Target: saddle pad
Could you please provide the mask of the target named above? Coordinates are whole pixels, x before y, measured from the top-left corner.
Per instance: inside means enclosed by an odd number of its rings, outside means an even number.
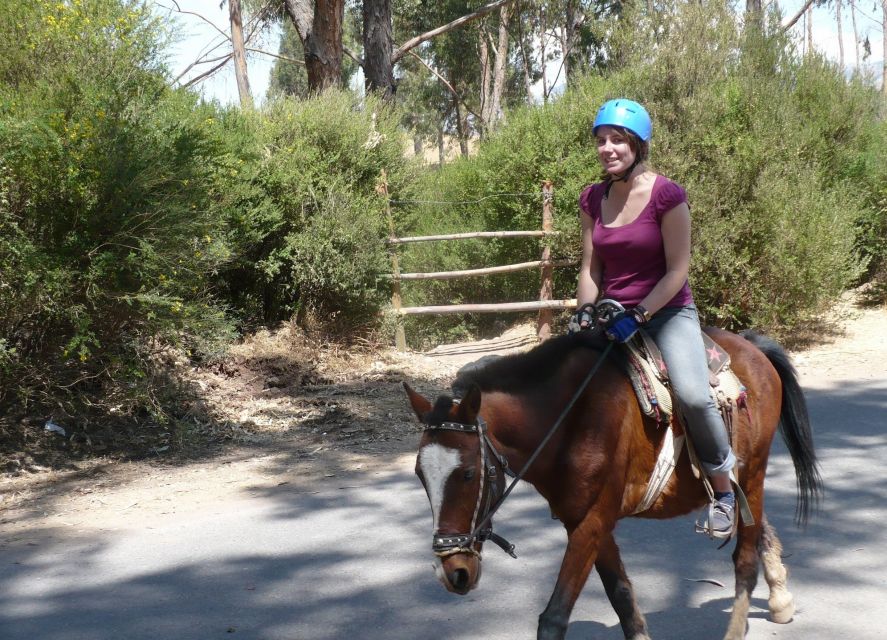
[[[631,341],[625,344],[626,361],[623,365],[628,375],[642,411],[646,415],[655,419],[661,424],[670,424],[673,413],[673,399],[667,386],[668,381],[658,348],[654,354],[651,349],[652,340],[647,338],[642,341]],[[742,396],[745,389],[729,366],[730,358],[729,354],[709,337],[702,333],[710,371],[711,394],[719,408],[731,404],[735,406]]]

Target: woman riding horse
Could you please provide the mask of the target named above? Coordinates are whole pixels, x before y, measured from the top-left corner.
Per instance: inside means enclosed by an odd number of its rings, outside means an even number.
[[[735,597],[725,640],[744,639],[752,594],[761,562],[770,591],[769,608],[774,622],[789,622],[794,610],[778,539],[764,514],[764,482],[772,437],[780,429],[794,465],[798,484],[798,521],[803,522],[821,490],[805,399],[790,361],[779,345],[757,334],[705,330],[730,356],[731,367],[746,388],[746,402],[733,421],[735,455],[711,396],[699,323],[687,279],[690,255],[690,217],[684,189],[645,166],[652,126],[646,111],[635,102],[621,99],[605,103],[595,120],[594,131],[605,179],[582,192],[583,259],[577,295],[580,305],[571,323],[571,335],[551,339],[527,353],[506,357],[474,370],[458,382],[465,392],[460,402],[443,395],[433,404],[405,385],[413,410],[425,426],[415,468],[431,503],[436,574],[448,590],[463,595],[478,585],[483,541],[490,540],[510,551],[510,546],[492,531],[492,517],[513,485],[503,492],[505,471],[517,470],[546,500],[567,531],[567,545],[553,592],[539,620],[537,640],[563,640],[571,611],[593,567],[597,571],[627,639],[649,640],[646,622],[637,604],[614,537],[615,524],[623,517],[668,518],[698,510],[709,498],[685,455],[676,456],[675,471],[651,505],[640,508],[665,438],[658,422],[642,413],[630,381],[602,343],[593,303],[603,294],[629,308],[610,319],[605,330],[611,340],[626,342],[642,325],[659,347],[694,446],[717,494],[705,527],[710,535],[728,537],[734,530],[734,500],[728,473],[732,470],[748,501],[748,519],[736,530]]]
[[[715,538],[731,537],[735,523],[735,499],[729,475],[736,462],[723,421],[710,394],[708,366],[698,318],[688,280],[690,257],[690,213],[684,188],[649,169],[646,163],[653,125],[647,112],[639,103],[625,99],[607,101],[598,111],[593,128],[603,180],[586,188],[580,196],[583,252],[577,294],[578,310],[571,324],[575,328],[588,328],[587,305],[602,297],[620,302],[627,309],[610,320],[607,333],[611,339],[626,343],[642,326],[658,346],[691,440],[714,490],[714,501],[701,531]]]

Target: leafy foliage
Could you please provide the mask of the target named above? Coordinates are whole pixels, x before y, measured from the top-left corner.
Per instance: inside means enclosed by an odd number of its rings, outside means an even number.
[[[17,32],[31,54],[0,65],[0,266],[0,334],[3,344],[2,393],[10,399],[26,400],[37,392],[79,403],[92,394],[111,396],[123,414],[135,407],[157,406],[138,382],[152,376],[152,358],[162,346],[174,344],[193,351],[210,352],[230,333],[223,312],[213,303],[208,276],[227,256],[220,222],[212,207],[211,196],[224,147],[213,130],[214,108],[198,105],[194,96],[168,89],[157,54],[164,35],[149,11],[138,3],[99,1],[88,2],[16,4],[12,12],[0,14],[0,33]]]
[[[396,111],[369,98],[360,109],[350,93],[331,91],[308,101],[277,100],[253,123],[243,149],[251,149],[237,181],[233,183],[222,204],[227,213],[231,245],[237,257],[221,272],[221,282],[227,287],[232,303],[248,322],[272,322],[307,312],[326,319],[336,318],[347,328],[368,323],[388,297],[388,288],[380,276],[390,270],[385,241],[389,233],[384,200],[377,191],[383,168],[393,189],[404,191],[413,171],[403,155],[404,145]]]
[[[446,168],[426,199],[467,200],[484,194],[534,192],[545,178],[556,182],[556,226],[563,234],[553,243],[557,256],[578,257],[580,248],[575,204],[582,186],[598,179],[599,170],[590,130],[596,107],[607,99],[624,95],[646,104],[654,119],[653,168],[688,187],[692,211],[694,254],[691,277],[697,302],[709,322],[732,328],[755,326],[779,335],[809,320],[859,277],[866,262],[859,249],[871,255],[879,251],[877,231],[885,216],[877,205],[883,169],[872,172],[883,140],[879,134],[879,95],[856,80],[847,82],[836,67],[815,56],[799,58],[782,34],[775,15],[762,33],[740,33],[737,20],[728,6],[673,2],[669,10],[646,15],[639,7],[628,12],[610,41],[617,63],[612,69],[585,77],[554,104],[510,112],[506,125],[482,145],[477,156]],[[539,229],[540,204],[491,199],[458,216],[483,229]],[[410,291],[418,302],[440,296],[453,300],[468,298],[495,285],[454,282]],[[538,293],[538,276],[524,278],[497,276],[495,288],[512,299],[534,299]],[[486,265],[529,261],[528,250],[498,243],[486,251]],[[439,248],[435,261],[465,265],[473,258],[468,248]],[[560,271],[555,297],[573,297],[576,269]],[[424,248],[407,254],[405,262],[432,259]],[[490,320],[467,318],[463,327],[475,331]],[[454,331],[452,319],[439,320],[440,331]],[[434,226],[437,218],[426,214],[422,219]]]

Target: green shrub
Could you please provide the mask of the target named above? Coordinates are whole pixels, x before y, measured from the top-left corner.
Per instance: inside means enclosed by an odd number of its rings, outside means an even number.
[[[0,317],[2,394],[6,400],[29,401],[34,398],[65,407],[114,403],[118,414],[156,408],[148,382],[154,374],[157,354],[172,344],[196,352],[214,352],[230,335],[229,323],[213,298],[209,276],[228,256],[222,221],[211,197],[219,182],[221,161],[228,153],[214,124],[215,107],[199,105],[194,95],[169,89],[156,56],[163,34],[149,10],[134,2],[36,3],[0,17],[0,33],[18,32],[35,58],[0,65]]]
[[[389,232],[384,198],[377,191],[383,169],[394,192],[404,193],[416,169],[404,159],[404,144],[395,111],[370,98],[360,107],[351,93],[331,91],[302,102],[284,97],[272,103],[250,122],[252,142],[245,144],[245,162],[229,193],[222,194],[221,205],[227,213],[234,259],[220,275],[234,306],[240,310],[245,322],[273,322],[299,314],[310,314],[329,327],[351,328],[376,322],[375,317],[390,295],[389,283],[381,276],[390,270],[385,241]]]

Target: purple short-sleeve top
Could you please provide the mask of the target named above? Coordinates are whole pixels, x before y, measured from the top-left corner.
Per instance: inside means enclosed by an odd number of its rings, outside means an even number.
[[[601,297],[613,299],[628,307],[639,304],[666,273],[666,261],[661,226],[662,218],[679,204],[687,202],[686,192],[680,185],[662,176],[657,175],[654,183],[649,202],[633,222],[619,227],[608,227],[601,223],[601,204],[606,188],[606,181],[587,186],[580,195],[579,204],[581,211],[593,219],[592,243],[594,251],[599,257],[603,266]],[[688,280],[665,307],[673,307],[691,305],[693,300]]]

